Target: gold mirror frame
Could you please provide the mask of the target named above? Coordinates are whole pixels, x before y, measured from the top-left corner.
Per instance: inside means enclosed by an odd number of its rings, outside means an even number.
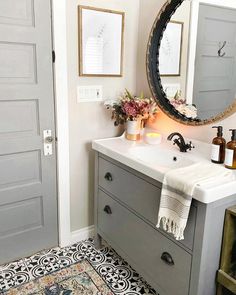
[[[184,0],[167,0],[159,12],[155,20],[150,33],[147,47],[146,60],[146,69],[149,86],[153,97],[156,101],[161,110],[170,118],[179,123],[190,126],[200,126],[210,124],[224,119],[230,116],[236,112],[236,100],[227,108],[216,116],[209,119],[202,120],[190,119],[180,113],[172,106],[167,98],[162,86],[161,81],[158,65],[159,53],[160,46],[163,35],[167,25],[177,8],[181,5]]]

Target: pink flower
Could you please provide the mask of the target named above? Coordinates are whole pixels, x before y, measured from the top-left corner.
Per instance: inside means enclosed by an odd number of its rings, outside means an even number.
[[[155,99],[149,98],[145,98],[143,94],[139,97],[132,95],[126,89],[126,92],[119,99],[114,102],[107,102],[105,103],[106,107],[112,111],[112,118],[115,122],[114,121],[115,126],[120,125],[118,124],[123,124],[128,121],[147,119],[151,117],[153,115],[157,113],[157,105],[154,100]]]
[[[137,108],[136,104],[132,101],[128,101],[130,102],[125,102],[122,107],[122,109],[127,116],[129,116],[136,117],[137,115]]]

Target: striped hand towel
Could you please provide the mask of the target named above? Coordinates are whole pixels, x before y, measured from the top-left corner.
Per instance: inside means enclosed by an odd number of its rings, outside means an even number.
[[[215,164],[205,163],[197,163],[187,167],[170,170],[165,174],[162,188],[157,228],[161,227],[166,231],[173,234],[176,240],[184,240],[184,232],[187,222],[192,199],[195,187],[199,185],[207,184],[212,182],[212,186],[216,185],[218,180],[222,180],[222,178],[226,180],[232,180],[236,178],[233,172],[221,166],[216,166]]]

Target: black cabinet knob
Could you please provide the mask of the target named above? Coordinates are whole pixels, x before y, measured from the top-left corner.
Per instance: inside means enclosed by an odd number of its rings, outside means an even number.
[[[161,256],[161,259],[167,264],[171,266],[172,265],[174,265],[174,261],[171,255],[167,252],[163,252]]]
[[[106,205],[104,208],[104,212],[105,212],[110,215],[111,213],[112,215],[112,211],[110,207],[111,206]]]
[[[106,180],[111,182],[113,179],[112,174],[109,172],[107,172],[104,177]]]

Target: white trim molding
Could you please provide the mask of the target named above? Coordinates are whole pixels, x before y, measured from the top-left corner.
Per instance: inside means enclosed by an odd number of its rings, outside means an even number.
[[[89,238],[93,238],[94,236],[94,225],[74,231],[71,234],[71,244],[72,244],[85,240]]]
[[[57,0],[52,0],[53,24],[54,49],[56,53],[56,58],[54,74],[55,84],[55,97],[56,111],[57,143],[57,168],[58,190],[58,219],[59,241],[59,246],[63,247],[69,245],[71,237],[70,220],[70,185],[69,162],[69,122],[68,99],[68,95],[67,50],[66,14],[66,0],[59,1]]]

